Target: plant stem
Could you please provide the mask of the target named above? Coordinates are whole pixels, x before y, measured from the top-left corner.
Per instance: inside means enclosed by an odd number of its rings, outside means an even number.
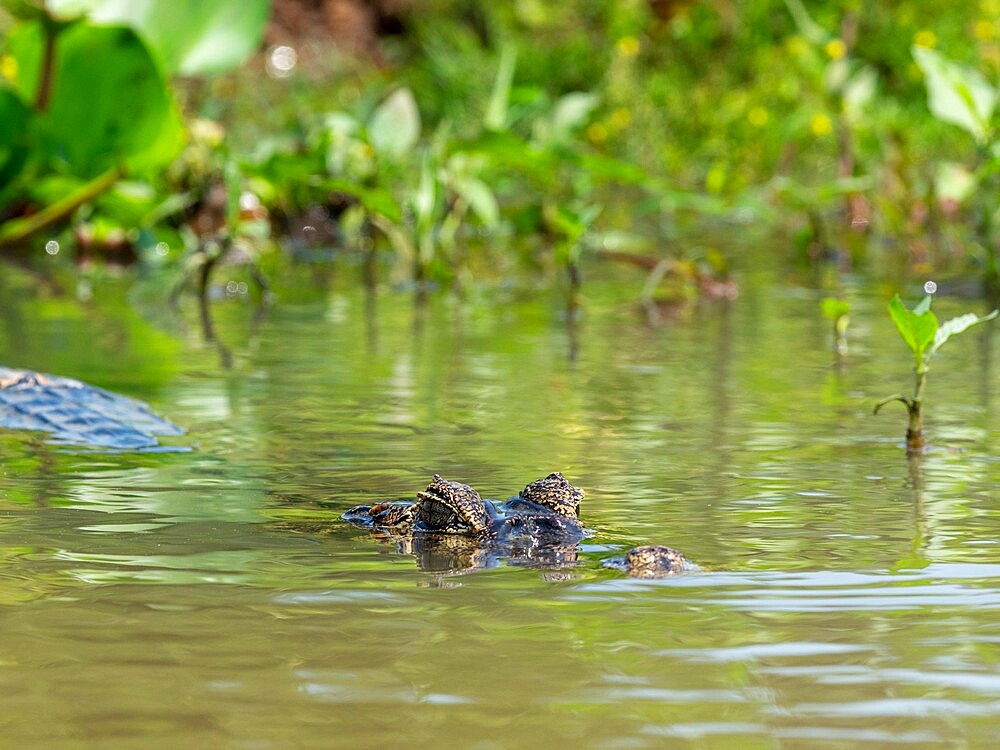
[[[41,74],[39,80],[39,86],[36,93],[35,108],[39,113],[43,113],[47,110],[51,95],[55,59],[56,41],[59,31],[59,26],[46,16],[42,24],[45,40]]]
[[[906,434],[907,451],[911,453],[920,452],[925,444],[922,428],[922,404],[926,382],[926,368],[922,365],[917,367],[914,397],[907,404],[909,418],[908,428]]]
[[[0,247],[15,244],[24,240],[33,234],[67,217],[81,205],[95,198],[110,187],[125,174],[122,166],[116,166],[85,184],[64,198],[31,215],[10,220],[0,226]]]

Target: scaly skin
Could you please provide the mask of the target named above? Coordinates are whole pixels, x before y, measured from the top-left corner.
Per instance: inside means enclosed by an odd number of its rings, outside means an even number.
[[[583,490],[575,487],[559,472],[553,472],[546,477],[530,483],[520,492],[519,497],[547,508],[562,516],[574,519],[578,519],[579,507],[580,503],[584,496]]]
[[[432,481],[425,490],[417,493],[417,506],[415,530],[443,533],[467,533],[479,536],[487,535],[490,531],[491,519],[484,501],[477,491],[463,483],[446,481],[439,475],[435,474]]]

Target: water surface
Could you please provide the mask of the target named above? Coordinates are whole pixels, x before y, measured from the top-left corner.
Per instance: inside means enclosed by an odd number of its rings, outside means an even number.
[[[348,278],[285,299],[259,317],[244,301],[220,300],[212,306],[217,342],[205,342],[193,307],[177,319],[122,300],[114,284],[86,305],[27,296],[11,298],[0,318],[0,363],[72,376],[145,400],[189,433],[168,441],[195,451],[160,454],[66,450],[38,434],[3,433],[0,487],[1,746],[63,748],[543,747],[558,742],[597,748],[985,747],[1000,723],[1000,560],[993,359],[997,333],[986,328],[950,342],[931,375],[929,431],[935,448],[920,461],[908,461],[901,447],[903,409],[871,417],[874,400],[909,386],[909,360],[885,316],[883,296],[864,285],[854,288],[850,355],[835,368],[817,293],[766,274],[746,275],[739,300],[690,306],[653,327],[632,302],[636,284],[589,279],[584,320],[568,332],[557,292],[500,289],[465,298],[435,296],[421,309],[405,294],[382,289],[372,298]],[[435,471],[501,498],[554,469],[588,491],[581,514],[595,534],[583,544],[578,564],[550,571],[507,565],[453,575],[422,571],[415,560],[338,521],[340,512],[357,503],[412,497]],[[703,571],[663,581],[636,581],[601,566],[601,560],[642,543],[665,543],[683,550]],[[967,310],[969,302],[939,301],[942,317]]]

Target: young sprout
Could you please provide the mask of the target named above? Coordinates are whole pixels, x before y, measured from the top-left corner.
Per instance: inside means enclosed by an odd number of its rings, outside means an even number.
[[[838,358],[847,354],[847,341],[846,334],[849,323],[850,304],[845,300],[834,297],[826,297],[821,302],[823,315],[833,322],[833,331],[834,351]]]
[[[913,395],[909,397],[898,393],[887,397],[876,404],[874,410],[875,415],[887,403],[897,400],[906,406],[909,418],[906,434],[907,452],[919,452],[925,445],[922,427],[922,411],[928,366],[933,356],[949,338],[973,326],[998,317],[997,309],[982,317],[971,313],[952,318],[941,325],[930,308],[933,294],[937,289],[936,282],[928,281],[924,286],[925,296],[912,310],[905,307],[897,293],[889,305],[889,313],[898,331],[913,353],[915,361],[915,386]]]

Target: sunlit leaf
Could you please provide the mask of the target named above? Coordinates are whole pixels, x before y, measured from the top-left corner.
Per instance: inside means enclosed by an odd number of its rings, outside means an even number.
[[[938,329],[938,321],[933,312],[926,308],[920,313],[906,308],[897,294],[890,303],[889,308],[890,314],[901,336],[914,354],[918,364],[922,361],[927,348],[934,342],[935,335]]]
[[[986,142],[989,132],[989,124],[997,99],[997,90],[975,69],[950,60],[934,50],[914,46],[913,51],[914,58],[925,75],[930,110],[939,119],[962,127],[980,142]]]
[[[52,161],[63,164],[84,180],[124,162],[132,172],[158,168],[169,162],[181,148],[184,130],[178,110],[149,51],[132,30],[124,27],[98,27],[79,22],[58,36],[56,59],[48,108],[37,119],[46,152]],[[44,44],[40,25],[26,24],[16,28],[10,37],[8,50],[18,62],[17,86],[24,98],[33,100],[36,94]]]
[[[583,92],[572,92],[561,97],[554,106],[551,118],[552,134],[555,138],[564,138],[583,125],[600,102],[600,98],[596,94]]]
[[[495,225],[499,220],[499,208],[492,190],[481,180],[466,176],[455,177],[453,186],[455,190],[469,205],[483,223],[488,226]]]
[[[420,179],[418,188],[413,197],[413,208],[418,224],[426,225],[430,221],[436,201],[437,191],[429,160],[426,155],[422,162]]]
[[[973,326],[989,321],[997,317],[1000,311],[995,310],[987,315],[981,317],[971,313],[952,318],[941,325],[936,332],[933,343],[928,352],[928,356],[936,352],[949,338],[962,332]]]
[[[844,86],[842,96],[844,112],[854,121],[862,119],[868,112],[868,108],[876,92],[878,76],[876,70],[871,66],[865,66],[847,80]]]
[[[407,88],[399,88],[387,97],[374,112],[368,124],[368,134],[371,145],[379,154],[394,158],[402,156],[411,150],[419,140],[421,129],[421,120],[418,108],[412,92]]]
[[[153,50],[167,74],[198,75],[223,72],[239,65],[259,46],[270,8],[268,0],[97,0],[48,0],[46,4],[52,12],[73,16],[85,10],[94,23],[127,25],[136,30]]]

